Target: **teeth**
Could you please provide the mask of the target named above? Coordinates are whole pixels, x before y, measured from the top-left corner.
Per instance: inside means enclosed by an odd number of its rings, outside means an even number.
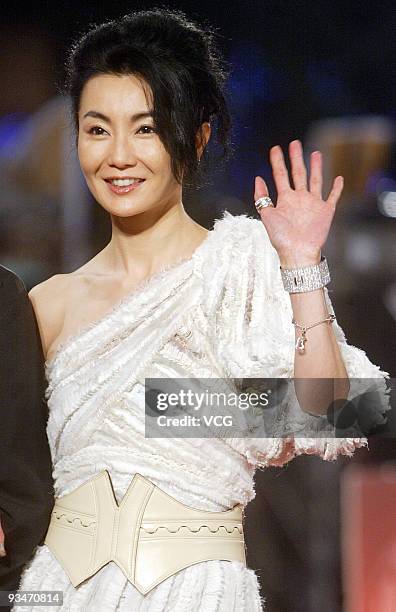
[[[138,179],[113,179],[110,181],[113,185],[122,187],[123,186],[128,186],[137,182],[139,182],[142,180]]]

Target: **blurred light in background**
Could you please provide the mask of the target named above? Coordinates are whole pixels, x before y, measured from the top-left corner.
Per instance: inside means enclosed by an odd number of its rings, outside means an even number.
[[[389,217],[396,217],[396,191],[386,191],[381,193],[378,197],[378,208],[383,215]]]
[[[4,160],[7,159],[12,159],[16,153],[16,149],[24,146],[24,140],[23,136],[25,132],[25,128],[26,122],[30,115],[28,113],[20,112],[16,112],[0,117],[0,158]]]
[[[381,249],[376,236],[374,236],[368,232],[358,231],[351,230],[349,234],[349,237],[345,245],[345,261],[349,268],[359,273],[374,271],[380,266],[381,260]]]

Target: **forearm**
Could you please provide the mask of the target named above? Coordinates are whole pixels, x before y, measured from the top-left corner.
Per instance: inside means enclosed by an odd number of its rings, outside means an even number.
[[[304,159],[302,144],[300,140],[290,142],[289,148],[293,185],[292,189],[281,146],[276,145],[270,149],[270,158],[278,197],[276,206],[271,202],[260,200],[269,197],[268,187],[262,177],[256,177],[254,197],[256,206],[271,242],[279,257],[281,268],[290,270],[319,264],[321,251],[326,242],[337,204],[343,190],[343,177],[340,175],[335,178],[328,198],[324,201],[322,193],[323,178],[321,153],[317,151],[311,152],[309,179]],[[295,349],[294,375],[296,395],[302,409],[313,414],[325,414],[334,400],[347,399],[349,392],[349,380],[338,344],[332,329],[330,320],[309,329],[305,329],[307,346],[301,353]],[[324,290],[320,289],[301,293],[290,293],[294,322],[306,328],[329,316],[326,306]],[[296,326],[296,341],[302,330]]]
[[[315,414],[325,414],[333,401],[347,398],[349,390],[348,376],[336,338],[331,324],[326,322],[307,330],[305,352],[295,351],[294,368],[295,388],[297,397],[302,409]],[[301,325],[307,326],[325,319],[329,314],[325,298],[324,288],[313,291],[289,294],[295,321]],[[282,267],[289,268],[296,266],[296,262],[289,259],[281,262]],[[312,261],[304,261],[304,265],[312,265],[320,261],[320,256]],[[295,341],[301,334],[301,330],[295,327]],[[319,379],[316,383],[311,379]]]

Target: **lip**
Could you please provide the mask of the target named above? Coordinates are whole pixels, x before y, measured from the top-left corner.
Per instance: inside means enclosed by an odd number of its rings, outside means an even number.
[[[121,180],[128,179],[133,180],[131,179],[145,180],[144,177],[126,176],[112,176],[110,177],[106,177],[104,180],[108,182],[108,181],[115,180]]]
[[[109,189],[114,193],[118,195],[122,195],[127,194],[139,188],[145,181],[145,179],[131,185],[122,187],[120,186],[116,186],[109,182],[112,179],[105,179],[105,181]]]

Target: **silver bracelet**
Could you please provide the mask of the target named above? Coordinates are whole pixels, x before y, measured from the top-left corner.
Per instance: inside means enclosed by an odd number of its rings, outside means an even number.
[[[300,267],[289,269],[280,268],[284,289],[290,293],[299,293],[313,291],[322,288],[328,284],[331,280],[326,258],[322,255],[320,263],[310,266]]]

